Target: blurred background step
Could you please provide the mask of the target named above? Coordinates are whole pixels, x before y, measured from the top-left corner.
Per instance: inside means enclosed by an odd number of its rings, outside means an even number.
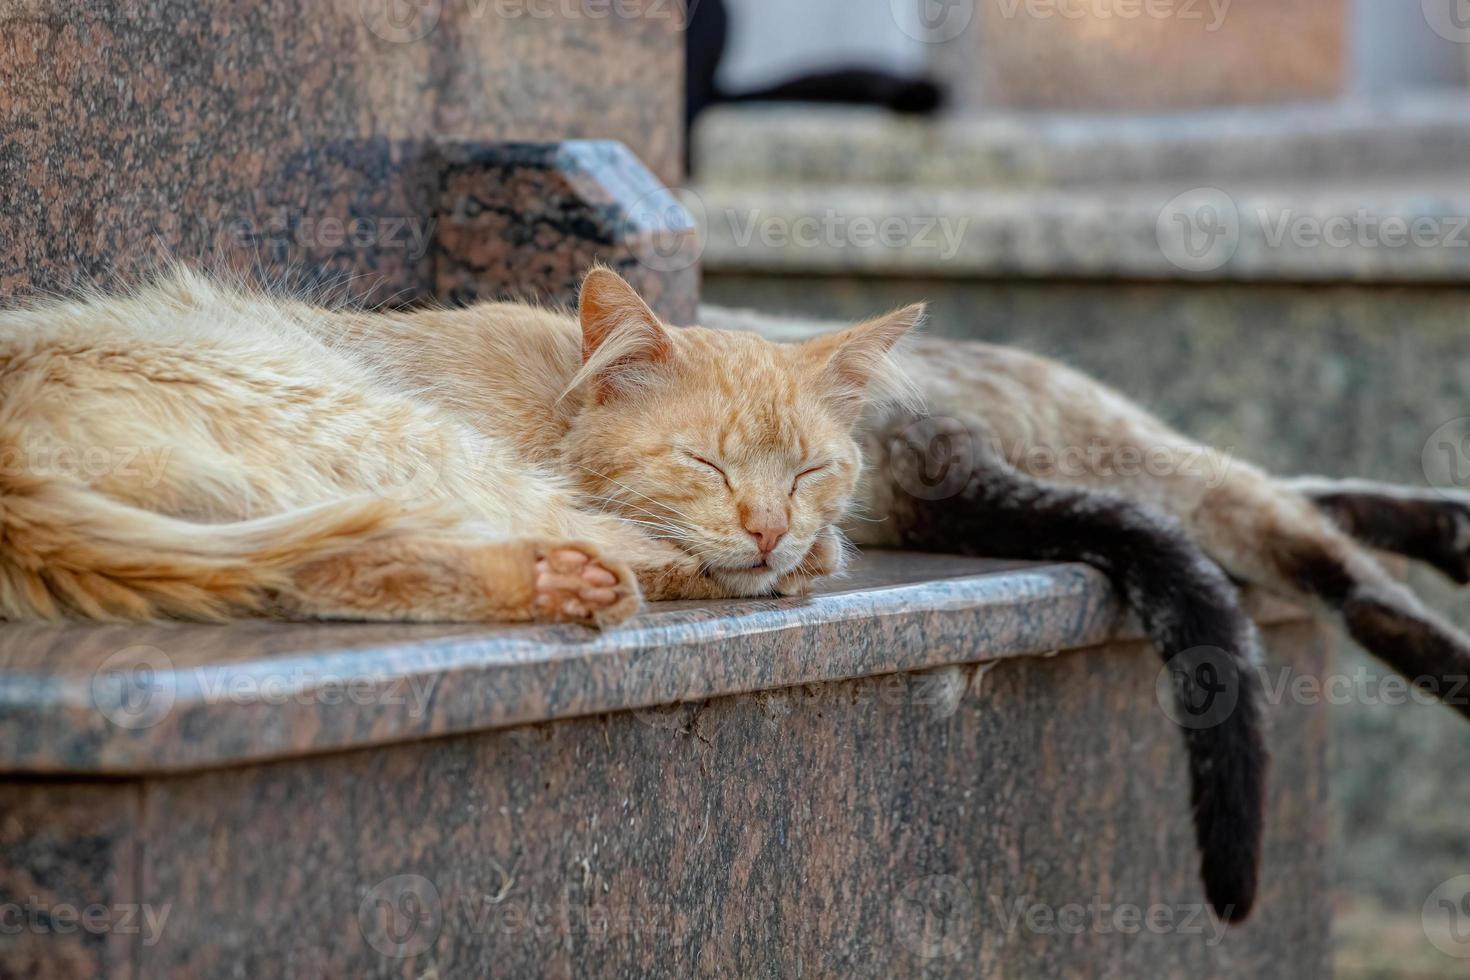
[[[936,279],[1053,278],[1275,282],[1460,282],[1470,275],[1470,181],[1464,174],[1443,173],[1328,180],[1175,182],[999,190],[842,184],[761,187],[707,184],[683,196],[704,231],[703,262],[707,274],[848,275]]]
[[[999,112],[981,117],[904,118],[877,110],[778,106],[721,108],[702,115],[693,135],[694,176],[699,185],[769,186],[854,184],[886,184],[940,188],[1042,188],[1185,181],[1324,179],[1409,175],[1444,166],[1444,160],[1470,160],[1470,101],[1460,92],[1344,101],[1327,104],[1223,108],[1184,113],[1097,115]]]

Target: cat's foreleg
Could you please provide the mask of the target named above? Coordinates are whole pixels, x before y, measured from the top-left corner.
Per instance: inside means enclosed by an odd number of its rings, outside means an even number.
[[[505,622],[576,622],[608,627],[627,619],[639,607],[639,595],[631,570],[587,542],[528,539],[477,542],[438,535],[408,535],[361,542],[339,552],[304,563],[290,570],[290,584],[278,597],[288,615],[317,618],[410,621]]]
[[[1395,553],[1430,565],[1458,584],[1470,583],[1470,494],[1425,489],[1361,480],[1335,480],[1312,477],[1281,481],[1284,486],[1306,497],[1354,539],[1375,549]]]
[[[1230,921],[1245,918],[1254,902],[1262,835],[1267,753],[1261,731],[1259,640],[1253,623],[1241,609],[1237,590],[1170,517],[1106,491],[1047,483],[1019,472],[997,456],[981,453],[971,459],[938,458],[961,446],[983,447],[994,442],[952,420],[934,419],[934,428],[955,427],[953,434],[925,428],[923,438],[914,438],[915,427],[895,426],[888,437],[878,439],[884,458],[875,461],[874,476],[887,482],[891,503],[889,518],[900,545],[923,550],[1004,558],[1083,561],[1104,571],[1137,614],[1170,669],[1182,715],[1198,723],[1182,727],[1190,759],[1191,792],[1206,895],[1219,916]],[[913,495],[903,488],[930,486],[932,475],[958,463],[966,469],[949,493]]]

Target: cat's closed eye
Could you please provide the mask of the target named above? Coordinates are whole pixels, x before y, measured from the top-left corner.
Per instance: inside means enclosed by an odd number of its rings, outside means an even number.
[[[797,474],[793,481],[790,493],[794,496],[799,488],[804,478],[815,475],[827,469],[827,464],[823,463],[806,468]]]
[[[686,453],[686,456],[695,463],[700,464],[708,468],[718,475],[724,482],[727,488],[731,488],[728,476],[723,468],[707,459],[694,453]]]

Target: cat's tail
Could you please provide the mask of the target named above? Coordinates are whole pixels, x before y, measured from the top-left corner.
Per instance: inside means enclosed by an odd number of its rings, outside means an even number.
[[[986,452],[965,461],[970,477],[956,493],[897,497],[892,518],[905,547],[1007,558],[1084,561],[1104,571],[1135,612],[1166,663],[1161,704],[1183,733],[1188,754],[1191,805],[1206,897],[1222,921],[1240,921],[1249,916],[1258,887],[1268,763],[1259,671],[1260,639],[1231,582],[1170,517],[1112,493],[1039,481]],[[931,420],[923,426],[909,426],[887,446],[889,472],[900,487],[933,486],[924,479],[949,470],[954,445],[982,446],[989,438],[973,438],[953,420]]]
[[[1364,547],[1348,535],[1305,495],[1254,470],[1244,470],[1205,496],[1193,522],[1206,549],[1237,576],[1311,603],[1337,617],[1355,642],[1422,690],[1470,718],[1470,637],[1422,605],[1415,595],[1393,578]]]
[[[176,618],[205,621],[271,613],[280,594],[291,589],[290,570],[339,551],[406,519],[403,508],[381,498],[356,497],[257,519],[225,524],[198,523],[162,515],[125,504],[71,478],[43,474],[0,472],[0,619],[77,617],[99,620]]]

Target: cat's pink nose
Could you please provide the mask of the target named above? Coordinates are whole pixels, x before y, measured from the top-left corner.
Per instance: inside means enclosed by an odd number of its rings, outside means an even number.
[[[790,526],[784,515],[778,517],[774,515],[752,515],[743,522],[745,528],[756,542],[763,558],[767,557],[775,548]]]

